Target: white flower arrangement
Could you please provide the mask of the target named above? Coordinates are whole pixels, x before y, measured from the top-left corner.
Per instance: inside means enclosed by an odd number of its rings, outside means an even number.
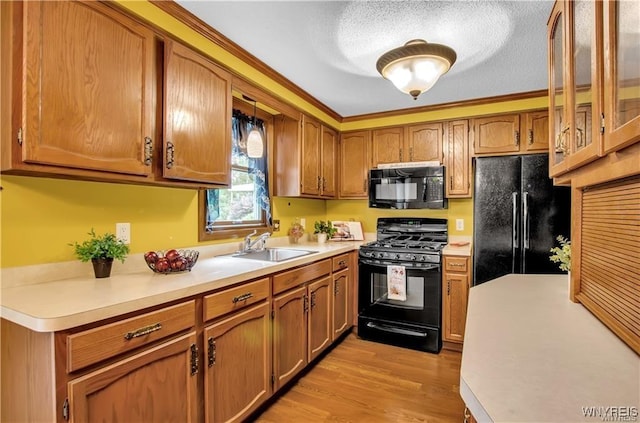
[[[550,250],[551,253],[554,253],[550,256],[550,260],[555,263],[560,263],[559,268],[564,271],[571,271],[571,241],[567,239],[560,235],[555,239],[560,243],[560,247],[555,247]]]

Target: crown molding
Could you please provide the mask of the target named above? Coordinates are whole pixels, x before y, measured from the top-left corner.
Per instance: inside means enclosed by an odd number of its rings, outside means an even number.
[[[541,90],[482,98],[467,100],[410,108],[401,109],[390,111],[350,116],[342,118],[342,123],[357,122],[365,120],[384,118],[414,114],[454,108],[463,107],[476,106],[511,101],[515,101],[548,96],[548,90]]]

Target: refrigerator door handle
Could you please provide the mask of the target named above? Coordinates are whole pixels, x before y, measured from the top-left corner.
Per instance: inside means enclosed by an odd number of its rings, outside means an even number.
[[[523,234],[524,250],[529,249],[530,235],[529,215],[528,206],[528,192],[523,192]]]
[[[518,244],[517,229],[517,225],[518,193],[513,191],[512,196],[512,273],[515,273],[516,269],[516,251]]]

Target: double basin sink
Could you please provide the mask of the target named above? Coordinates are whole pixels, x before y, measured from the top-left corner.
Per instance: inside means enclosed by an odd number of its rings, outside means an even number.
[[[303,256],[318,252],[314,251],[286,248],[266,248],[259,251],[251,250],[244,252],[240,252],[232,254],[232,257],[239,258],[248,259],[271,262],[280,262]]]

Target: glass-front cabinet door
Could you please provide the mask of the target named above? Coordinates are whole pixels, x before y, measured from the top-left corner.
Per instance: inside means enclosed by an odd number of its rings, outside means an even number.
[[[569,124],[566,119],[565,106],[567,102],[565,86],[564,69],[564,11],[564,2],[558,1],[554,6],[549,23],[548,35],[549,49],[549,92],[550,110],[549,117],[550,147],[549,151],[550,157],[549,163],[550,169],[550,176],[558,176],[567,170],[565,157],[568,150],[564,136],[566,132],[565,128]]]
[[[576,0],[566,3],[567,15],[571,30],[568,38],[570,47],[567,53],[570,55],[569,80],[571,84],[570,97],[572,117],[572,126],[570,132],[566,134],[569,144],[568,168],[573,169],[598,158],[601,153],[600,114],[600,80],[602,73],[599,67],[602,61],[598,56],[602,50],[602,2],[590,0]]]
[[[620,149],[637,141],[640,137],[640,90],[640,1],[634,0],[620,0],[604,2],[604,126],[604,148],[606,153]]]
[[[601,109],[602,45],[602,19],[603,15],[602,2],[590,0],[566,0],[556,2],[549,21],[548,33],[549,41],[549,80],[550,114],[550,175],[555,177],[596,159],[602,154],[601,129]]]

